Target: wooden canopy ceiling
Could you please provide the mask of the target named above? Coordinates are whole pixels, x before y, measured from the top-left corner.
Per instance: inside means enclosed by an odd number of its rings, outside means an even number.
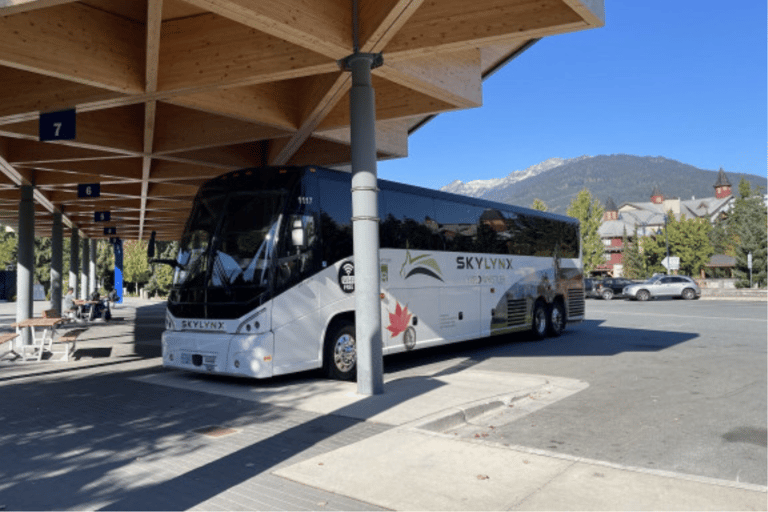
[[[51,211],[61,211],[66,225],[80,229],[81,237],[102,238],[104,223],[94,223],[94,211],[109,211],[121,239],[143,238],[155,230],[159,239],[178,239],[198,186],[210,178],[241,167],[265,165],[342,165],[350,162],[349,105],[350,74],[340,70],[337,61],[353,53],[352,0],[0,0],[0,223],[15,225],[21,184],[35,184],[36,236],[51,236]],[[540,37],[603,25],[603,0],[358,0],[360,51],[384,54],[384,65],[372,71],[377,105],[377,153],[381,159],[407,156],[408,131],[428,116],[442,112],[480,106],[482,78]],[[69,141],[40,142],[37,134],[39,113],[74,108],[77,112],[77,137]],[[78,183],[101,183],[99,199],[77,199]]]

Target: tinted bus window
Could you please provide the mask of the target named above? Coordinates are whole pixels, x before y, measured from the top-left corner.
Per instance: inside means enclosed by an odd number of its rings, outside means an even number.
[[[323,249],[322,259],[327,265],[331,265],[337,261],[352,256],[353,252],[351,213],[351,185],[349,180],[320,179],[319,184],[321,202],[320,223],[320,232],[323,241],[322,245]]]
[[[438,224],[434,220],[433,198],[423,197],[397,191],[387,190],[382,190],[379,195],[380,215],[381,219],[380,228],[380,247],[387,248],[429,250],[442,250],[443,244],[439,234]]]

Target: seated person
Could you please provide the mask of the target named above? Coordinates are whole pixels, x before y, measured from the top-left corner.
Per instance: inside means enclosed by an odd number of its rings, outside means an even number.
[[[71,287],[67,289],[67,294],[64,296],[62,304],[62,316],[68,316],[72,317],[76,316],[77,309],[74,301],[75,301],[74,289]]]

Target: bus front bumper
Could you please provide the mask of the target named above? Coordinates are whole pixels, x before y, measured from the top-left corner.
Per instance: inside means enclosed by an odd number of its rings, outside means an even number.
[[[248,335],[178,331],[165,331],[162,336],[162,348],[163,366],[197,372],[206,373],[223,374],[256,378],[268,378],[273,376],[274,336],[272,332],[255,335]]]

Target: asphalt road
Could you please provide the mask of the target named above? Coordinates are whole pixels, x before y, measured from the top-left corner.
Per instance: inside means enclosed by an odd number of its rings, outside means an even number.
[[[539,342],[524,338],[488,339],[386,359],[385,372],[418,372],[434,365],[459,368],[471,366],[488,371],[540,374],[578,379],[589,383],[588,388],[521,418],[505,423],[501,416],[498,425],[460,429],[456,435],[471,436],[487,441],[532,448],[626,465],[764,485],[768,483],[766,466],[767,368],[766,349],[767,317],[766,302],[660,300],[648,302],[587,300],[587,321],[569,328],[562,337]]]

